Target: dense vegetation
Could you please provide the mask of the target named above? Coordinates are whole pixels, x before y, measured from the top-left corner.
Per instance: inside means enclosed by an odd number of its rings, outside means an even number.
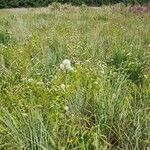
[[[150,60],[150,15],[146,14],[137,16],[128,12],[126,8],[122,5],[97,8],[89,8],[85,6],[78,8],[68,5],[54,5],[49,8],[0,10],[0,109],[0,150],[109,150],[148,150],[150,145],[150,72],[149,68]]]
[[[53,2],[68,3],[70,3],[76,5],[86,4],[88,5],[99,6],[103,4],[113,4],[122,2],[126,4],[133,4],[137,3],[142,4],[147,3],[150,1],[148,0],[0,0],[0,8],[4,8],[17,7],[38,7],[47,6]]]

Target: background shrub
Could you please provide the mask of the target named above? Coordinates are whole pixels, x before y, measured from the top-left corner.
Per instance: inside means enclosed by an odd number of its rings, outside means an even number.
[[[136,4],[134,3],[144,4],[149,2],[149,0],[0,0],[0,8],[4,8],[21,7],[38,7],[47,6],[53,2],[68,3],[70,3],[74,5],[80,5],[84,3],[84,4],[94,6],[99,6],[103,4],[113,4],[122,2],[126,4]]]

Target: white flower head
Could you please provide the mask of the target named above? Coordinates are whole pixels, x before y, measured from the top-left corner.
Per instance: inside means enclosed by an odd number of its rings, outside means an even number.
[[[66,67],[67,66],[71,66],[71,64],[70,60],[66,59],[65,59],[62,64]]]
[[[40,81],[41,82],[37,82],[37,85],[44,85],[44,82]]]
[[[98,82],[96,81],[95,80],[94,84],[98,85]]]
[[[23,113],[22,112],[22,116],[27,117],[28,115],[29,114]]]
[[[69,111],[69,107],[67,106],[65,106],[64,109],[67,113]]]
[[[33,82],[34,81],[31,77],[29,80],[28,78],[28,82]]]
[[[65,91],[66,87],[65,84],[62,84],[60,85],[61,89]]]
[[[60,69],[64,71],[65,70],[65,66],[62,64],[60,64]]]
[[[66,70],[71,71],[73,71],[73,67],[69,66],[66,66]]]
[[[146,75],[144,75],[145,79],[147,79],[149,77]]]
[[[63,60],[63,61],[60,65],[60,69],[64,71],[73,71],[73,66],[72,68],[70,60],[67,59]]]

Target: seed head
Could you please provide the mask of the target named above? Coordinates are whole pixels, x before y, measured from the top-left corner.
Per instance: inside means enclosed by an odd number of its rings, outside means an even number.
[[[63,60],[63,61],[60,65],[60,69],[64,71],[73,71],[73,66],[72,68],[70,60],[67,59]]]
[[[66,67],[69,66],[71,66],[71,64],[70,60],[66,59],[65,59],[62,64]]]
[[[69,111],[69,107],[67,106],[65,106],[64,109],[67,113]]]
[[[65,69],[64,65],[62,64],[60,64],[60,69],[64,71]]]
[[[60,86],[63,91],[64,89],[64,92],[66,88],[65,84],[61,84],[61,86]]]

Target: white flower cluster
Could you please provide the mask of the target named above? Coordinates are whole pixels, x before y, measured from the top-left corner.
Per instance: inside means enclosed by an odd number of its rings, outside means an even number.
[[[60,69],[64,71],[73,71],[73,66],[72,68],[70,60],[67,59],[63,60],[63,61],[60,65]]]
[[[69,111],[69,107],[67,106],[65,106],[64,109],[66,112]]]
[[[63,91],[65,91],[66,87],[65,84],[61,84],[60,86]]]
[[[70,110],[70,109],[67,105],[64,107],[65,113],[68,117],[73,117],[74,115]]]

